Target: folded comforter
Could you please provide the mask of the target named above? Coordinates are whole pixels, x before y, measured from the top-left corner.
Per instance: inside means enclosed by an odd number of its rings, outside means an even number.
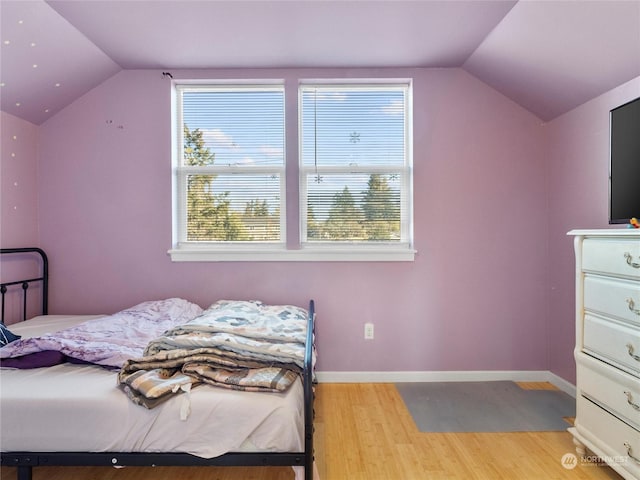
[[[119,376],[120,385],[134,403],[151,408],[180,391],[188,391],[194,386],[204,383],[238,390],[279,392],[287,390],[303,369],[308,312],[298,307],[287,305],[273,306],[255,302],[223,300],[215,303],[200,315],[182,325],[175,327],[149,343],[142,357],[128,360],[121,369]]]

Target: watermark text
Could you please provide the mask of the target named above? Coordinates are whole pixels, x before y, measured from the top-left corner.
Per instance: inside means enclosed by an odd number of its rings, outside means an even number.
[[[578,455],[571,453],[566,453],[561,458],[561,463],[564,468],[570,470],[575,468],[579,465],[584,466],[600,466],[616,464],[621,465],[626,465],[629,461],[629,456],[627,455],[604,456],[596,455]]]

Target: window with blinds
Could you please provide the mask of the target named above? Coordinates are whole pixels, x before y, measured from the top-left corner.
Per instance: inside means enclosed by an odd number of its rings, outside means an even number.
[[[187,85],[176,85],[177,141],[176,189],[177,198],[178,245],[246,244],[256,246],[261,243],[282,244],[286,241],[284,233],[285,218],[284,89],[282,85]]]
[[[396,84],[345,84],[302,84],[299,90],[300,179],[301,241],[307,246],[329,246],[339,244],[343,246],[410,247],[411,239],[411,160],[409,148],[410,116],[409,83]]]
[[[172,120],[173,124],[173,222],[171,258],[175,261],[302,261],[410,261],[414,259],[412,231],[411,124],[411,81],[349,80],[310,81],[248,80],[229,82],[180,80],[173,84]],[[285,153],[285,141],[291,147]]]

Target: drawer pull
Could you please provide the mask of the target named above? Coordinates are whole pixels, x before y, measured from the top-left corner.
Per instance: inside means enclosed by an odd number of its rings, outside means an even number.
[[[632,448],[630,444],[626,442],[625,441],[624,445],[627,450],[627,455],[637,463],[639,463],[640,465],[640,458],[636,457],[632,454]]]
[[[640,309],[635,308],[635,303],[632,298],[629,298],[625,300],[628,304],[628,307],[630,311],[640,316]]]
[[[630,356],[635,360],[639,362],[640,362],[640,356],[634,354],[634,349],[633,345],[629,343],[625,346],[627,347],[629,356]]]
[[[625,396],[626,394],[627,399],[627,403],[633,408],[640,411],[640,405],[639,405],[633,401],[632,393],[628,391],[624,391]]]
[[[633,262],[633,258],[631,254],[629,252],[625,252],[624,254],[625,260],[626,258],[626,263],[630,266],[634,268],[640,268],[640,262]]]

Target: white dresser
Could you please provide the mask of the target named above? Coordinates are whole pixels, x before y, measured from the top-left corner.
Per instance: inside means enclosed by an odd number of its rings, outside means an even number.
[[[568,233],[575,237],[576,273],[576,344],[574,353],[577,367],[577,379],[576,390],[577,408],[575,426],[568,430],[573,434],[577,452],[581,456],[588,455],[586,462],[606,462],[625,479],[640,480],[640,229],[610,229],[606,230],[576,230]]]

